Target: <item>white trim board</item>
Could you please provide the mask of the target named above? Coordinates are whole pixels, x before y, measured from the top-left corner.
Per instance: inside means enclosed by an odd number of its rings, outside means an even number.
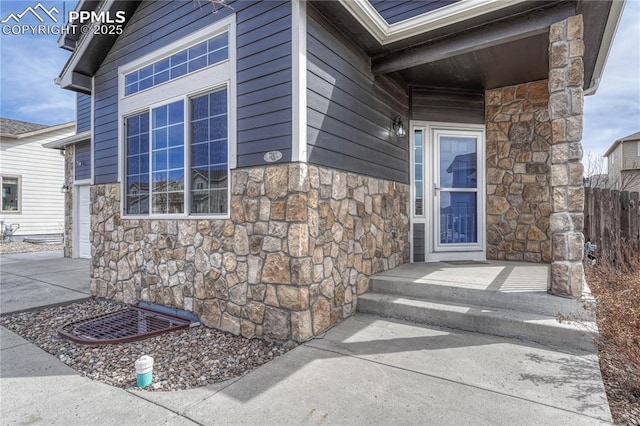
[[[526,1],[527,0],[463,0],[441,8],[392,24],[388,23],[367,0],[339,0],[342,5],[357,19],[380,44],[384,45],[395,42],[434,30],[445,26],[476,17]]]
[[[292,162],[307,162],[307,13],[306,9],[307,5],[305,0],[292,0],[292,104]]]

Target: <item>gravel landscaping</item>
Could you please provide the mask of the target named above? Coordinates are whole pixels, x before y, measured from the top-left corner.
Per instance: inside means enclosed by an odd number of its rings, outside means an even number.
[[[64,250],[64,244],[37,244],[29,243],[21,241],[15,241],[10,243],[0,242],[0,254],[30,253],[33,252]]]
[[[142,355],[149,355],[154,358],[153,381],[146,390],[182,390],[208,385],[241,376],[291,349],[294,345],[286,345],[255,339],[247,339],[202,326],[176,331],[130,343],[93,346],[77,345],[56,335],[58,328],[70,322],[122,309],[124,305],[105,300],[93,299],[85,302],[40,310],[8,315],[0,317],[0,324],[30,341],[87,377],[111,385],[123,388],[136,387],[135,360]]]

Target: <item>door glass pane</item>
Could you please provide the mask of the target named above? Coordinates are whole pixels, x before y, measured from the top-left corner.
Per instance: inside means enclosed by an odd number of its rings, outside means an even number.
[[[424,173],[423,156],[423,134],[422,130],[416,130],[414,134],[414,178],[415,196],[414,203],[415,209],[414,213],[416,216],[420,216],[424,215],[423,196],[424,182],[423,177]]]
[[[443,136],[439,138],[439,147],[440,157],[439,161],[440,175],[439,187],[443,188],[477,188],[476,160],[477,156],[476,142],[476,138],[461,137]]]
[[[473,192],[440,191],[440,243],[478,243],[477,222],[477,194]]]

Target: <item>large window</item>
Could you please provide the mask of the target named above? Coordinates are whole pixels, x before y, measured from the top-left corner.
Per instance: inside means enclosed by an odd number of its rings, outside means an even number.
[[[20,192],[20,177],[4,176],[0,176],[0,178],[2,189],[2,212],[19,212],[20,208],[21,195]]]
[[[131,95],[185,75],[228,59],[228,32],[224,33],[167,57],[125,75],[125,95]]]
[[[235,24],[233,15],[211,26],[195,32],[181,40],[118,68],[120,81],[118,107],[121,120],[120,169],[123,185],[123,215],[135,216],[170,217],[205,216],[229,216],[229,170],[235,166]]]
[[[228,92],[225,88],[155,107],[143,112],[126,118],[126,192],[125,213],[134,215],[157,214],[226,214],[228,202]],[[185,180],[185,170],[189,170],[189,177]]]

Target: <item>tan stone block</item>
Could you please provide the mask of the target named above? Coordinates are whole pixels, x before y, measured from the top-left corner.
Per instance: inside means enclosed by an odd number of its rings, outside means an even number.
[[[231,178],[232,184],[231,193],[234,195],[243,195],[246,190],[246,186],[248,179],[248,172],[245,170],[233,170]]]
[[[307,164],[303,163],[294,163],[289,166],[289,191],[292,192],[299,192],[297,191],[308,192],[310,188],[308,168]]]
[[[312,165],[308,166],[309,178],[310,188],[316,189],[319,188],[320,184],[320,172],[318,167],[316,166],[310,166]]]
[[[550,117],[553,121],[552,123],[555,123],[555,120],[563,118],[569,115],[570,108],[569,103],[569,98],[566,92],[557,92],[550,95],[549,101],[549,105]],[[553,131],[553,124],[552,125],[552,133]],[[554,137],[554,141],[556,140]]]
[[[570,58],[584,57],[585,46],[584,43],[582,39],[574,39],[576,40],[571,40],[569,43],[569,54]]]
[[[303,287],[284,285],[279,285],[277,288],[277,294],[280,307],[292,310],[297,310],[306,309],[309,305],[309,292],[307,287]]]
[[[553,212],[567,212],[567,198],[566,187],[555,187],[553,189],[552,202],[552,206]]]
[[[569,181],[568,173],[566,164],[555,164],[557,165],[552,165],[551,170],[551,186],[558,186],[567,185]]]
[[[547,100],[549,95],[548,84],[547,79],[538,81],[527,83],[527,97],[530,101],[535,103],[539,102],[543,102]]]
[[[302,257],[308,255],[309,240],[308,225],[303,223],[304,224],[293,223],[295,224],[290,224],[288,234],[288,239],[289,255],[296,257]]]
[[[551,69],[556,68],[561,68],[568,65],[569,47],[567,42],[555,42],[551,45],[549,54],[550,66]]]
[[[584,110],[584,102],[583,91],[581,87],[575,88],[570,89],[571,107],[571,113],[575,115],[582,115]]]
[[[244,337],[244,338],[251,339],[255,337],[256,335],[255,331],[256,327],[253,323],[245,319],[241,319],[240,331],[240,335]]]
[[[566,76],[567,72],[565,68],[559,68],[555,69],[551,69],[549,72],[548,88],[548,92],[553,93],[559,92],[564,90],[566,86]]]
[[[272,200],[283,198],[288,194],[288,166],[274,166],[272,167],[267,167],[264,174],[266,195]]]
[[[267,307],[265,311],[263,327],[263,331],[264,335],[271,339],[280,340],[284,340],[289,338],[291,334],[290,331],[290,313],[281,309],[271,307]]]
[[[575,15],[567,18],[567,40],[574,40],[578,39],[579,40],[583,39],[583,26],[584,28],[583,19],[583,15]]]
[[[570,232],[567,235],[568,260],[575,261],[582,261],[584,252],[584,245],[585,243],[583,234],[580,232]]]
[[[293,284],[302,285],[310,285],[313,281],[313,262],[311,258],[295,258],[291,260],[291,280]]]
[[[546,233],[540,229],[536,226],[530,226],[529,230],[527,232],[527,240],[534,241],[545,241],[547,238]]]
[[[266,259],[262,272],[262,281],[267,283],[290,284],[290,270],[289,259],[287,255],[283,253],[268,253]]]
[[[584,208],[584,188],[581,186],[574,186],[570,187],[567,187],[567,210],[570,212],[583,212]]]
[[[559,118],[552,121],[552,143],[554,144],[559,143],[566,142],[566,124],[564,118]],[[555,163],[560,161],[552,161]]]
[[[319,334],[330,326],[330,303],[324,297],[319,297],[314,305],[312,310],[313,314],[313,332],[315,336]]]
[[[487,196],[487,214],[494,215],[500,215],[506,212],[509,208],[509,203],[504,197],[496,196]]]
[[[307,310],[303,311],[297,312],[291,312],[291,327],[292,339],[297,342],[304,342],[310,340],[313,336],[313,329],[312,325],[311,312]]]
[[[200,321],[206,326],[219,329],[221,325],[222,314],[220,306],[220,302],[217,300],[206,300],[202,302],[202,312],[199,313]]]
[[[583,157],[583,150],[582,143],[580,142],[572,142],[568,144],[568,159],[570,160],[581,161]]]
[[[550,43],[556,42],[558,41],[565,40],[566,21],[564,19],[563,21],[550,25],[549,38]]]
[[[344,199],[347,195],[347,174],[344,172],[338,171],[333,172],[332,194],[332,198],[338,201]]]
[[[492,89],[494,90],[490,90],[486,91],[485,98],[486,102],[485,100],[486,105],[501,105],[502,97],[502,93],[501,89]]]
[[[286,221],[307,221],[307,198],[306,194],[293,194],[288,197],[286,212]]]
[[[515,86],[508,86],[502,88],[502,103],[503,105],[513,101],[514,99],[515,101]]]
[[[582,87],[584,83],[584,64],[582,58],[578,57],[571,60],[571,62],[567,71],[567,77],[566,81],[568,87]]]
[[[267,285],[266,288],[264,303],[269,306],[273,306],[278,307],[279,305],[278,299],[277,297],[276,286],[272,285]]]
[[[582,262],[574,262],[571,266],[571,295],[574,297],[578,297],[582,296],[583,291],[585,284],[585,279],[584,270]]]
[[[570,266],[569,262],[559,261],[554,261],[551,266],[551,278],[550,287],[549,291],[553,294],[562,295],[571,295],[570,282]]]
[[[566,140],[570,142],[580,142],[582,139],[583,123],[583,119],[581,114],[576,116],[568,117],[566,120],[566,130],[567,128],[566,136]]]
[[[252,301],[247,304],[246,308],[246,312],[248,317],[250,321],[256,324],[262,324],[264,316],[265,308],[264,304]]]
[[[522,196],[525,201],[532,202],[543,202],[549,200],[549,189],[547,185],[542,183],[530,183],[525,185],[523,191]]]
[[[552,235],[552,255],[554,261],[564,261],[569,260],[569,252],[567,244],[567,238],[565,233],[561,233]]]
[[[568,150],[569,146],[565,143],[559,143],[559,144],[551,146],[551,162],[554,164],[566,163],[569,159],[569,155]]]

